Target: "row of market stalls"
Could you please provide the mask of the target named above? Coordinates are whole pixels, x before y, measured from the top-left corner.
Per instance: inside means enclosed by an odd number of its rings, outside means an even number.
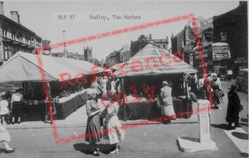
[[[22,52],[18,52],[0,67],[0,83],[5,83],[18,82],[22,83],[25,100],[25,109],[27,114],[37,114],[43,119],[48,119],[48,110],[54,119],[64,119],[87,101],[87,90],[90,86],[91,80],[94,76],[102,75],[107,69],[96,66],[86,61],[64,58],[53,57],[44,55],[38,55]],[[162,81],[168,81],[172,89],[173,102],[175,111],[179,117],[186,116],[185,112],[191,111],[191,103],[187,91],[188,87],[185,78],[187,73],[195,73],[198,71],[174,55],[161,48],[154,43],[150,42],[127,62],[119,64],[114,67],[114,74],[120,79],[123,93],[125,97],[119,112],[120,119],[125,119],[131,115],[131,119],[147,119],[160,115],[159,108],[156,108],[154,99],[159,95],[162,83]]]
[[[91,83],[91,79],[97,75],[103,72],[104,69],[86,61],[64,58],[52,57],[50,56],[33,54],[22,52],[18,52],[13,56],[6,62],[0,67],[0,83],[22,83],[22,86],[25,100],[24,105],[24,114],[37,115],[41,118],[46,120],[48,118],[49,110],[54,114],[54,119],[64,119],[78,108],[83,105],[84,105],[87,99],[87,95],[86,91],[89,87]]]
[[[142,49],[128,61],[126,63],[122,63],[120,67],[114,73],[120,80],[122,84],[123,90],[127,98],[123,99],[123,105],[119,115],[120,119],[126,119],[126,117],[130,117],[132,119],[146,119],[155,117],[160,114],[159,108],[155,108],[156,102],[153,100],[160,94],[160,90],[162,87],[162,81],[167,81],[172,89],[172,93],[174,108],[176,113],[178,117],[185,117],[188,115],[185,113],[192,111],[191,106],[191,101],[188,96],[188,88],[186,80],[187,73],[188,74],[197,72],[197,70],[174,55],[161,48],[154,43],[151,42]]]

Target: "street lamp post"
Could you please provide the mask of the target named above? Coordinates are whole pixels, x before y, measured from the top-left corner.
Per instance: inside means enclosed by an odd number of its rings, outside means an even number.
[[[66,45],[65,38],[65,30],[63,30],[63,34],[64,48],[64,57],[68,58],[67,57]]]

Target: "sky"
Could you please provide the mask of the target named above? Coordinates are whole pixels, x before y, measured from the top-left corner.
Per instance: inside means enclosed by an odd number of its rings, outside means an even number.
[[[109,0],[111,1],[103,0],[69,0],[46,0],[42,1],[36,0],[30,1],[32,0],[9,0],[4,2],[4,16],[11,18],[10,11],[17,11],[20,16],[20,23],[35,33],[43,39],[51,40],[51,44],[57,44],[66,41],[70,41],[80,39],[94,35],[110,32],[116,30],[140,25],[160,20],[191,14],[193,14],[197,17],[201,17],[205,19],[225,13],[235,8],[239,5],[239,1],[213,1],[215,0],[206,1],[174,0],[176,1],[164,0],[150,0],[146,1],[142,0]],[[92,48],[93,52],[93,56],[100,60],[116,50],[120,50],[123,45],[130,45],[131,40],[136,41],[140,35],[150,36],[148,35],[151,34],[153,39],[164,39],[168,36],[170,42],[168,48],[171,48],[171,34],[177,35],[182,30],[189,20],[187,19],[152,27],[110,36],[90,41],[78,42],[67,45],[66,48],[69,52],[76,52],[83,55],[83,48],[87,46]],[[64,47],[60,47],[50,50],[53,52],[63,52]],[[134,16],[134,19],[125,19],[123,15]],[[118,17],[119,15],[121,19],[114,19],[114,17]],[[103,19],[94,19],[90,17],[95,17]],[[109,20],[102,18],[106,16]]]

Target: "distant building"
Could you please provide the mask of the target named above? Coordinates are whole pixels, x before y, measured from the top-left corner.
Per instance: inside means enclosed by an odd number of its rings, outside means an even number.
[[[4,5],[2,1],[0,1],[0,37],[1,35],[0,42],[0,59],[2,62],[7,60],[17,52],[20,51],[31,53],[35,53],[35,49],[42,46],[41,45],[42,38],[40,37],[34,32],[24,26],[20,24],[20,16],[17,11],[12,11],[10,12],[11,16],[11,19],[10,19],[4,15]]]
[[[95,65],[100,66],[100,61],[98,59],[94,58],[92,58],[91,63],[93,63]]]
[[[86,46],[88,47],[83,47],[84,55],[84,60],[86,61],[90,61],[91,62],[93,57],[92,52],[92,47],[90,47]]]
[[[130,59],[131,55],[131,51],[129,47],[129,45],[124,45],[120,51],[120,60],[122,63],[128,61]]]
[[[230,11],[218,16],[215,16],[214,19],[213,26],[214,24],[213,35],[213,42],[219,42],[223,41],[228,43],[230,48],[232,60],[234,62],[232,63],[233,67],[237,67],[245,65],[248,65],[248,30],[248,10],[247,5],[248,1],[240,1],[238,7]]]
[[[51,55],[51,49],[53,49],[49,46],[50,42],[49,40],[42,40],[42,49],[43,49],[41,53],[45,55]]]
[[[120,63],[120,51],[115,51],[111,53],[106,57],[106,66],[109,67],[110,67],[118,63]]]
[[[79,53],[69,52],[68,51],[66,52],[67,58],[68,58],[80,60],[81,55],[77,54]],[[65,53],[63,52],[51,52],[51,56],[58,57],[65,57]]]
[[[145,47],[148,43],[152,41],[153,42],[157,44],[159,46],[167,50],[168,50],[168,43],[169,45],[168,37],[165,38],[167,39],[153,39],[151,34],[149,34],[149,37],[147,37],[144,35],[139,36],[137,41],[132,41],[131,39],[131,46],[130,44],[131,53],[131,57],[132,57],[138,52]]]
[[[192,49],[193,48],[195,44],[194,40],[191,39],[189,35],[190,34],[190,30],[191,28],[187,25],[185,25],[183,30],[180,31],[176,36],[172,35],[171,38],[171,50],[172,54],[176,55],[178,57],[184,61],[188,63],[189,63],[189,53],[191,53]]]

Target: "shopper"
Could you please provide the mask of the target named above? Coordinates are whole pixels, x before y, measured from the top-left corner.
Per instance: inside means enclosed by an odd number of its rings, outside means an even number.
[[[217,106],[222,103],[223,103],[223,98],[224,94],[222,90],[222,86],[221,83],[220,78],[218,78],[216,73],[212,73],[211,76],[212,77],[211,84],[212,91],[214,102],[214,108],[217,109],[221,109],[221,107]]]
[[[167,81],[163,81],[162,83],[162,87],[160,93],[160,97],[161,95],[162,100],[164,103],[161,107],[161,114],[165,116],[166,116],[167,122],[171,122],[169,121],[172,120],[176,119],[176,115],[174,110],[172,98],[172,87],[171,89],[168,85],[168,82]]]
[[[1,124],[4,124],[4,122],[7,123],[8,122],[7,119],[9,113],[8,102],[5,97],[4,95],[1,96],[0,107],[0,114]]]
[[[17,92],[12,94],[11,103],[11,111],[12,123],[13,125],[16,121],[16,119],[18,123],[21,123],[21,121],[23,113],[23,98],[22,89],[19,89],[16,91]]]
[[[97,93],[96,91],[96,100],[95,98],[96,102],[98,102],[98,99],[102,97],[103,91],[102,93],[102,89],[99,83],[98,82],[98,78],[95,78],[91,84],[91,88],[94,89],[96,89]]]
[[[107,113],[105,118],[104,129],[104,138],[108,139],[110,144],[111,144],[113,150],[109,153],[115,154],[113,153],[119,153],[120,147],[118,143],[119,143],[119,141],[123,142],[125,137],[125,134],[117,115],[119,109],[119,105],[117,99],[117,98],[114,94],[111,99],[111,102],[107,108],[106,106]]]
[[[100,141],[101,139],[101,131],[100,118],[99,113],[101,112],[97,103],[95,99],[96,95],[96,89],[90,89],[87,91],[88,99],[86,103],[86,110],[88,117],[86,131],[86,135],[85,140],[90,143],[91,153],[95,156],[99,156],[99,154],[97,151],[96,143]]]
[[[241,102],[238,95],[236,91],[238,87],[237,84],[232,84],[231,87],[230,91],[228,93],[228,105],[227,109],[226,120],[228,123],[229,128],[232,128],[232,123],[236,123],[235,124],[234,128],[239,127],[240,127],[239,124],[239,114],[241,110],[243,110],[241,103]]]
[[[0,124],[0,144],[3,144],[5,148],[5,153],[11,153],[15,152],[14,148],[11,148],[9,145],[10,140],[11,142],[11,138],[9,133],[4,126]]]

